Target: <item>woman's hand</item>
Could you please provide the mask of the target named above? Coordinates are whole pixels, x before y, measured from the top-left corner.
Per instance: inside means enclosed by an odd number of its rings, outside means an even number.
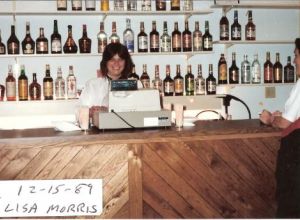
[[[271,125],[274,118],[274,117],[271,112],[267,111],[268,110],[263,110],[261,114],[260,115],[260,121],[265,124],[267,125]]]

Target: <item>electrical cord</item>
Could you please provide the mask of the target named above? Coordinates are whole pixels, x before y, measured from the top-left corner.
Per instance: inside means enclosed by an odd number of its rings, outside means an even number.
[[[219,120],[225,120],[223,116],[218,112],[214,110],[209,109],[207,110],[203,110],[198,113],[197,113],[195,117],[197,117],[201,114],[207,112],[211,112],[217,114],[219,117],[218,121]]]
[[[134,129],[136,128],[128,122],[121,116],[113,110],[110,111],[113,113],[125,123],[131,128]]]

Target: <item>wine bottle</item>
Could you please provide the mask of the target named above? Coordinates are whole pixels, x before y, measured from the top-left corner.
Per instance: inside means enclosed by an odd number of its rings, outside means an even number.
[[[283,69],[282,64],[280,62],[280,57],[279,53],[276,53],[276,62],[274,63],[273,70],[274,72],[273,73],[274,83],[282,83],[282,79],[283,77],[282,78],[283,73],[282,75]]]
[[[44,35],[44,28],[41,27],[40,30],[40,34],[38,38],[36,40],[36,53],[39,54],[48,54],[48,40]]]
[[[26,22],[26,35],[23,41],[22,42],[22,48],[23,54],[34,54],[35,50],[35,43],[31,36],[30,31],[30,23],[28,22]]]
[[[246,24],[245,31],[245,39],[248,40],[255,40],[256,38],[256,27],[254,23],[253,22],[252,16],[252,12],[250,9],[248,12],[248,23]]]
[[[223,15],[221,19],[220,20],[219,27],[220,25],[219,29],[220,27],[220,40],[229,40],[229,22],[227,18],[224,9],[223,11]]]
[[[29,94],[30,100],[41,100],[41,85],[37,82],[36,73],[33,73],[33,80],[31,84],[29,86]]]
[[[44,76],[43,81],[43,90],[44,100],[53,100],[53,78],[51,77],[50,70],[50,65],[48,64],[46,64],[45,78]]]
[[[284,68],[284,82],[287,83],[291,83],[295,82],[295,72],[294,68],[291,64],[291,58],[289,55],[287,58],[287,64]]]
[[[213,46],[212,41],[213,40],[212,36],[209,31],[209,22],[207,21],[205,21],[205,33],[204,33],[202,41],[203,44],[202,48],[203,46],[203,51],[211,51],[213,50]]]
[[[138,41],[138,52],[148,52],[148,40],[147,35],[144,31],[144,22],[140,22],[140,32],[137,37]]]
[[[271,61],[270,60],[270,52],[267,52],[266,55],[266,62],[264,64],[264,83],[273,83],[273,65]]]
[[[83,24],[83,27],[82,38],[80,38],[78,42],[80,51],[80,53],[91,53],[91,46],[92,42],[90,38],[88,38],[87,32],[87,28],[86,24]]]
[[[141,82],[142,82],[143,88],[150,88],[150,78],[147,72],[147,64],[143,64],[143,72],[140,78]]]
[[[187,52],[192,51],[192,35],[190,30],[189,32],[189,25],[187,19],[185,22],[185,29],[182,33],[182,48],[183,52]]]
[[[15,33],[15,26],[13,25],[11,25],[11,34],[7,41],[7,48],[8,54],[19,54],[20,52],[20,43]]]
[[[175,22],[174,25],[174,31],[172,33],[172,51],[175,52],[181,52],[181,48],[182,48],[181,44],[182,40],[181,37],[181,33],[178,29],[178,22]]]
[[[66,41],[63,47],[64,54],[65,53],[77,53],[78,48],[72,36],[72,25],[68,25],[68,36]]]
[[[9,65],[8,68],[8,76],[6,78],[6,97],[7,101],[16,101],[16,80],[14,76],[13,77],[12,65]]]
[[[54,25],[53,34],[51,36],[51,53],[54,54],[61,54],[62,52],[61,36],[58,31],[58,29],[57,20],[54,20]]]

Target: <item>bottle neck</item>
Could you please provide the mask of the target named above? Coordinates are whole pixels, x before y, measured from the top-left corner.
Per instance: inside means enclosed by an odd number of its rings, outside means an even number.
[[[58,33],[58,29],[57,22],[54,22],[54,33],[57,34]]]

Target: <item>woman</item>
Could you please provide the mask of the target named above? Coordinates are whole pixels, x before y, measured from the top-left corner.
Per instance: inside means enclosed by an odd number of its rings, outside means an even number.
[[[108,103],[109,81],[119,79],[126,79],[132,68],[133,64],[131,57],[127,49],[127,47],[119,43],[111,43],[106,46],[102,56],[102,60],[100,66],[101,77],[91,79],[86,83],[85,87],[82,92],[80,98],[80,104],[90,107],[90,116],[92,116],[94,111],[107,111]]]
[[[285,104],[285,109],[283,113],[282,113],[278,111],[272,113],[266,110],[263,110],[262,115],[261,113],[260,119],[264,124],[283,129],[286,128],[300,117],[300,80],[298,79],[295,86],[293,88],[288,99]],[[295,46],[294,55],[295,53],[294,63],[296,67],[296,72],[299,78],[300,76],[300,38],[295,39]]]

